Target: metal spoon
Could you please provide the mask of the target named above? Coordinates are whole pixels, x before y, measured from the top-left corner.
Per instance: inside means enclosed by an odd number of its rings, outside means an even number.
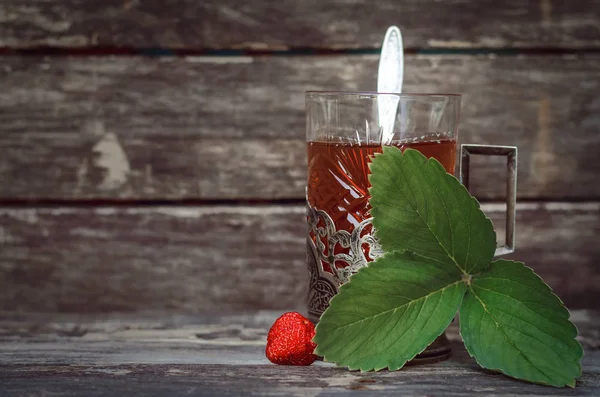
[[[403,42],[401,32],[397,26],[390,26],[387,31],[383,41],[382,49],[378,68],[377,91],[380,93],[401,93],[402,91],[404,64],[403,53]],[[390,145],[394,135],[394,127],[399,99],[398,95],[384,95],[378,97],[378,108],[379,124],[381,132],[381,145]]]

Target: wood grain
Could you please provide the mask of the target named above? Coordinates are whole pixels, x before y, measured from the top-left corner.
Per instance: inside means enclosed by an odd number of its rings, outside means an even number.
[[[571,318],[577,326],[586,353],[582,363],[583,373],[575,390],[558,389],[521,382],[479,368],[461,343],[456,321],[446,332],[452,342],[453,356],[447,361],[429,365],[407,366],[400,371],[392,372],[385,371],[364,373],[337,368],[332,364],[317,361],[311,367],[281,367],[269,363],[263,354],[267,331],[280,312],[262,311],[238,315],[175,316],[163,313],[148,315],[43,315],[35,314],[19,315],[3,314],[0,319],[0,393],[4,396],[75,396],[83,393],[87,396],[114,395],[143,396],[224,395],[338,395],[366,396],[389,395],[468,396],[472,395],[519,396],[561,395],[596,396],[600,386],[598,338],[598,323],[600,318],[597,312],[574,311]]]
[[[302,1],[287,0],[275,2],[264,0],[243,3],[236,0],[204,1],[174,0],[165,5],[159,2],[108,0],[13,0],[0,4],[0,46],[18,48],[42,46],[63,47],[116,47],[194,49],[228,49],[283,50],[291,48],[376,48],[380,46],[386,26],[397,24],[403,29],[406,46],[412,48],[521,48],[525,47],[560,48],[585,48],[600,46],[600,7],[595,0],[509,1],[482,0],[475,2],[422,0],[340,1],[336,0]]]
[[[3,309],[29,310],[41,303],[49,311],[121,311],[158,308],[191,311],[208,311],[213,309],[234,310],[302,305],[305,286],[305,247],[303,238],[303,208],[207,207],[178,208],[164,207],[132,208],[91,208],[2,210],[1,219],[4,243],[1,255]]]
[[[0,310],[63,312],[86,312],[172,310],[178,312],[236,311],[254,309],[279,309],[303,306],[306,287],[304,210],[303,206],[191,207],[19,208],[0,209]],[[600,253],[597,237],[600,233],[600,203],[572,204],[549,203],[545,204],[520,204],[517,218],[517,252],[509,257],[521,260],[536,270],[571,308],[597,308],[600,301],[600,270],[597,265]],[[487,204],[483,208],[494,221],[500,237],[503,232],[503,205]]]
[[[319,89],[366,90],[374,88],[377,56],[224,57],[158,58],[130,57],[29,57],[4,57],[0,75],[0,199],[289,199],[303,199],[305,182],[305,150],[304,91]],[[600,151],[600,81],[592,77],[600,67],[600,56],[407,56],[406,91],[421,92],[462,92],[461,142],[515,145],[519,147],[519,198],[592,200],[599,197]],[[472,185],[477,197],[492,200],[504,197],[504,167],[499,161],[475,158]]]
[[[211,396],[317,396],[365,397],[395,395],[440,397],[453,396],[496,396],[500,397],[555,396],[575,395],[582,397],[596,397],[599,389],[598,374],[599,352],[594,352],[584,358],[584,371],[574,391],[541,386],[517,381],[504,376],[480,369],[467,358],[462,362],[454,361],[419,367],[409,367],[397,372],[360,373],[330,366],[315,365],[308,367],[277,367],[273,365],[187,365],[167,363],[151,365],[143,364],[66,366],[62,365],[18,365],[12,366],[0,365],[0,392],[7,397],[36,396],[74,397],[83,395],[94,397],[117,395],[159,397]],[[252,349],[255,355],[264,354],[262,349]],[[453,345],[454,351],[465,348],[457,343]]]
[[[102,364],[123,364],[123,358],[118,355],[123,350],[102,351],[103,342],[122,343],[123,346],[144,343],[160,348],[176,343],[193,345],[199,349],[222,345],[233,347],[246,346],[264,346],[267,334],[274,321],[282,314],[280,310],[251,310],[243,313],[226,313],[219,311],[197,314],[176,314],[172,312],[153,311],[140,313],[82,313],[0,312],[0,349],[7,364],[39,364],[68,363],[75,365]],[[586,350],[598,350],[600,346],[600,312],[593,310],[571,310],[570,320],[577,325],[579,333],[577,338]],[[71,343],[52,347],[57,351],[49,355],[43,360],[38,357],[34,363],[22,359],[24,350],[31,350],[43,343],[51,344],[67,340]],[[224,364],[240,361],[248,362],[241,357],[214,355],[209,362],[207,357],[191,356],[186,361],[176,360],[183,364]],[[149,353],[128,358],[126,362],[156,364],[164,362],[163,356]],[[77,342],[90,346],[99,341],[98,352],[102,356],[94,358],[80,354],[74,348]],[[445,332],[450,342],[460,341],[457,316]],[[266,358],[262,356],[253,358],[252,364],[267,364]],[[21,349],[18,344],[31,345],[26,349]],[[144,353],[137,349],[137,354]]]

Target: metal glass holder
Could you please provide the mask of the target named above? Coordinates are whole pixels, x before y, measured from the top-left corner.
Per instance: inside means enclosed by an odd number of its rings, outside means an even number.
[[[462,184],[469,190],[470,162],[470,155],[503,156],[507,157],[507,177],[506,181],[507,185],[506,206],[506,223],[505,244],[497,247],[495,252],[495,256],[502,256],[514,252],[515,248],[516,195],[517,193],[517,147],[511,146],[479,145],[469,144],[462,144],[461,149],[459,179]]]

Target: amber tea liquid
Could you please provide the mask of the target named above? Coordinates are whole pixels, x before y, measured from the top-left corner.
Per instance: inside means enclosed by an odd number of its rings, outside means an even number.
[[[334,222],[336,230],[346,230],[350,232],[364,220],[370,218],[368,201],[369,199],[368,190],[370,186],[368,179],[369,172],[368,165],[371,156],[382,151],[382,145],[368,145],[362,144],[323,142],[315,141],[308,143],[307,153],[308,157],[308,201],[310,206],[326,212]],[[429,158],[433,157],[439,161],[449,173],[454,173],[456,158],[456,142],[452,140],[438,140],[409,143],[397,143],[392,145],[404,150],[408,148],[416,149]],[[331,271],[328,264],[323,263],[324,270]],[[315,240],[314,234],[311,238]],[[336,254],[342,250],[337,250]]]

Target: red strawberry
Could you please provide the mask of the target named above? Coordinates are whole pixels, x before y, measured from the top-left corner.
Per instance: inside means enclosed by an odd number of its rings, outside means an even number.
[[[266,356],[272,363],[283,365],[310,365],[315,361],[316,357],[313,353],[317,345],[311,341],[315,334],[315,327],[313,323],[297,312],[288,312],[279,317],[272,326],[267,337]]]

